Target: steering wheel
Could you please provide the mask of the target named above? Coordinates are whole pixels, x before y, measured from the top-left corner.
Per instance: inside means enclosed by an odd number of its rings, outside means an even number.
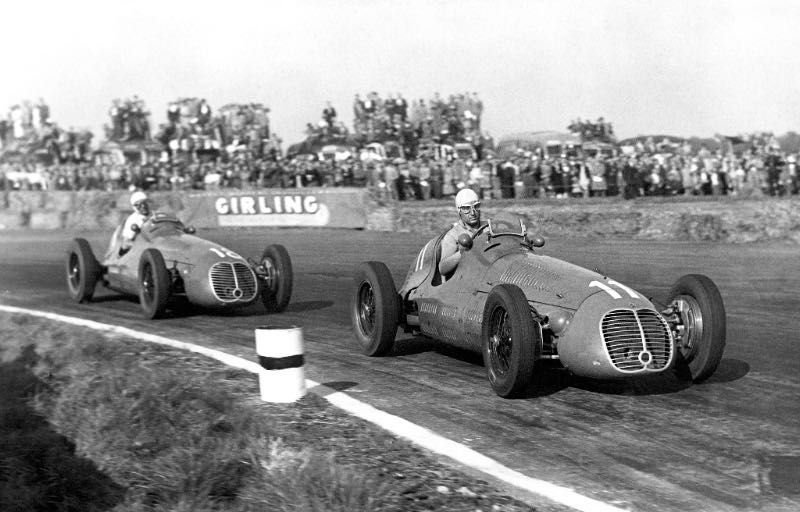
[[[481,234],[488,228],[488,223],[483,225],[472,235],[473,240],[475,239]]]

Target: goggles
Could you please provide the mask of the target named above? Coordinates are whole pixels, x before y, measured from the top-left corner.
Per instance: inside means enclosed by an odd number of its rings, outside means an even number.
[[[459,206],[458,209],[460,213],[462,213],[466,214],[471,212],[472,211],[479,212],[481,207],[481,206],[480,202],[477,202],[472,205],[467,205]]]

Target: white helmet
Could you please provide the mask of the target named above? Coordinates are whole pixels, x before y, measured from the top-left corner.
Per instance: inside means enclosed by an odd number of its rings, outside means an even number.
[[[479,198],[474,190],[468,188],[464,188],[458,192],[455,198],[455,203],[457,208],[464,206],[469,206],[473,205],[478,202],[479,202]]]
[[[144,201],[148,199],[147,195],[142,191],[136,191],[131,194],[130,200],[130,204],[133,206],[142,201]]]

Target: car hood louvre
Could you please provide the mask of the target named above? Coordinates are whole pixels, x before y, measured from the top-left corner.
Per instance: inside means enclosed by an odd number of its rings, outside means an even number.
[[[604,277],[597,273],[573,264],[547,256],[530,253],[507,254],[496,261],[487,279],[495,285],[505,283],[517,285],[530,297],[538,297],[537,302],[570,309],[575,309],[590,296],[603,291],[598,288],[589,286],[592,281],[603,281]]]

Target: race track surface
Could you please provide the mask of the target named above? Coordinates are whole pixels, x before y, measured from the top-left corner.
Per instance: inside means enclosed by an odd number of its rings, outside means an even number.
[[[305,346],[306,376],[466,445],[526,475],[571,488],[587,496],[626,509],[638,511],[800,511],[800,299],[800,248],[793,245],[724,245],[709,243],[686,243],[550,240],[541,252],[601,271],[650,296],[662,300],[673,281],[685,273],[704,273],[719,286],[727,309],[728,337],[724,358],[714,377],[701,385],[687,385],[670,375],[639,382],[607,383],[578,379],[559,369],[546,370],[529,396],[513,400],[500,399],[490,389],[479,356],[448,349],[429,340],[400,333],[393,354],[379,359],[360,355],[352,339],[348,307],[355,263],[366,260],[384,261],[399,284],[428,236],[409,233],[378,233],[343,230],[211,230],[197,233],[247,256],[258,258],[268,243],[281,243],[289,250],[295,270],[295,292],[288,312],[267,316],[259,304],[233,313],[187,311],[156,321],[141,320],[137,302],[103,291],[91,305],[71,303],[65,288],[64,255],[73,232],[0,232],[0,303],[43,310],[117,324],[181,340],[211,346],[247,358],[254,358],[254,328],[267,324],[303,326]],[[110,233],[83,233],[99,256],[104,252]]]

